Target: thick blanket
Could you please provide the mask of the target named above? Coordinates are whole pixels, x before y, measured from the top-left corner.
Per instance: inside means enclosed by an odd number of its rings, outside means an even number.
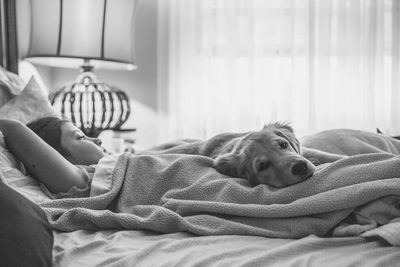
[[[79,229],[99,230],[104,229],[146,229],[166,233],[185,231],[200,235],[222,235],[226,234],[263,236],[285,238],[298,238],[313,234],[320,236],[332,235],[380,235],[369,226],[368,231],[353,230],[354,223],[360,224],[360,220],[350,220],[355,212],[387,197],[392,201],[390,207],[385,214],[385,225],[400,215],[398,206],[400,191],[400,156],[388,153],[376,153],[352,156],[332,163],[319,166],[315,174],[304,182],[280,189],[274,189],[264,185],[252,186],[244,179],[225,176],[213,169],[212,158],[194,155],[171,154],[151,155],[134,155],[126,153],[119,157],[113,173],[111,189],[103,194],[89,198],[54,200],[41,204],[54,228],[63,231],[71,231]],[[395,233],[390,242],[395,245],[400,245],[400,234]],[[377,223],[374,228],[381,226]]]

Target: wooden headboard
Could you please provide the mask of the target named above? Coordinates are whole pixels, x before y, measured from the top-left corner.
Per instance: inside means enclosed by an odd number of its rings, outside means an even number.
[[[17,37],[16,14],[16,0],[0,0],[0,57],[0,65],[11,72],[18,73],[18,50]]]

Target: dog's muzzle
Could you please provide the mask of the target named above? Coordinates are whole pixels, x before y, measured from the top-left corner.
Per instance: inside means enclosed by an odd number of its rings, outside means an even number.
[[[309,178],[313,175],[314,171],[315,170],[311,169],[310,168],[306,161],[298,160],[298,161],[294,163],[291,170],[293,175],[298,176],[299,176],[304,180]]]
[[[292,173],[293,175],[297,175],[302,176],[307,174],[309,170],[308,165],[305,161],[297,161],[292,167]]]

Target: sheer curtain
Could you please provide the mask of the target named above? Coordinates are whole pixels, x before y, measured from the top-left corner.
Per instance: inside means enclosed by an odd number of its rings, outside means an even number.
[[[206,138],[220,132],[258,130],[265,123],[273,121],[290,121],[299,136],[321,130],[342,127],[375,131],[376,126],[390,134],[400,133],[400,35],[400,8],[397,0],[175,0],[159,1],[158,55],[159,71],[160,140],[188,137],[193,138]]]

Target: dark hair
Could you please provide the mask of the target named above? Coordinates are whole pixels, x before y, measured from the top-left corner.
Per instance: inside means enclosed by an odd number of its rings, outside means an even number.
[[[26,126],[30,128],[34,132],[49,145],[58,151],[62,155],[66,155],[61,145],[61,128],[62,124],[70,121],[56,117],[44,117],[29,123]]]

